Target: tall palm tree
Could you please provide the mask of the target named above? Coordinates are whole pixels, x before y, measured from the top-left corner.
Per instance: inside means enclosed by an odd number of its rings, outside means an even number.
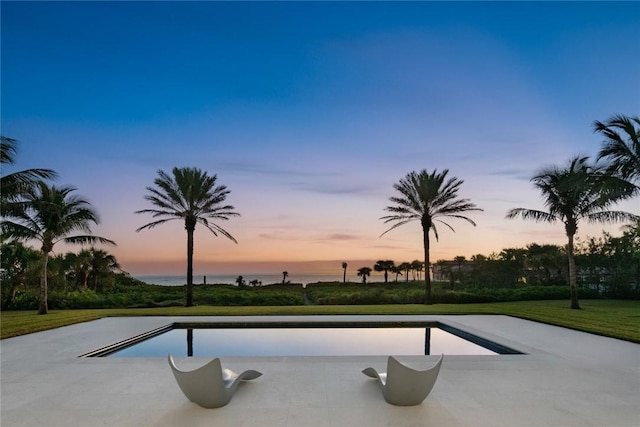
[[[436,222],[443,224],[453,231],[456,231],[446,222],[442,218],[462,219],[475,226],[475,222],[461,214],[470,211],[482,211],[467,199],[458,198],[458,191],[463,181],[455,177],[447,179],[448,172],[447,168],[440,173],[436,170],[429,174],[425,169],[419,172],[412,171],[392,187],[400,194],[389,198],[393,204],[384,209],[392,214],[382,217],[385,223],[393,222],[395,224],[381,235],[412,221],[421,221],[423,237],[425,272],[425,304],[431,304],[431,280],[429,272],[430,264],[430,241],[429,234],[432,230],[437,242],[438,238]]]
[[[12,216],[2,222],[2,233],[11,238],[22,240],[38,240],[41,244],[41,255],[42,259],[40,285],[39,314],[46,314],[48,310],[48,295],[47,270],[49,255],[52,251],[56,243],[62,241],[68,244],[90,244],[99,243],[115,245],[114,242],[105,238],[88,234],[72,235],[76,231],[90,233],[90,223],[99,224],[99,219],[97,214],[86,200],[70,194],[77,189],[70,187],[62,187],[50,186],[43,182],[38,182],[35,186],[24,193],[22,197],[24,201],[25,210],[12,212]]]
[[[23,204],[19,202],[21,196],[36,185],[38,181],[43,180],[53,179],[57,177],[56,172],[48,169],[28,169],[7,174],[3,174],[0,178],[1,197],[0,202],[0,214],[4,216],[10,216],[12,210],[24,208]],[[4,136],[0,136],[0,164],[5,165],[14,164],[17,151],[17,147],[18,141]]]
[[[614,115],[604,123],[597,121],[594,122],[594,131],[603,134],[606,139],[602,142],[602,146],[597,159],[605,159],[609,161],[608,172],[619,175],[622,178],[631,182],[636,181],[640,181],[640,117],[629,117],[621,115]]]
[[[158,176],[154,181],[155,187],[147,187],[148,194],[144,198],[158,208],[135,211],[139,214],[149,214],[158,219],[137,229],[138,232],[145,229],[151,229],[172,220],[184,221],[184,225],[187,232],[187,284],[186,307],[193,306],[193,268],[194,234],[196,224],[202,224],[217,237],[219,233],[236,243],[236,239],[220,226],[209,220],[218,220],[225,221],[240,214],[234,212],[234,206],[223,204],[230,191],[223,185],[216,185],[217,175],[211,176],[197,168],[186,167],[182,168],[175,167],[172,171],[172,176],[161,170],[158,171]]]
[[[374,266],[374,270],[378,272],[384,272],[384,277],[385,283],[388,283],[388,274],[389,270],[393,268],[395,266],[394,261],[390,260],[378,260]]]
[[[547,211],[519,208],[512,209],[506,214],[509,219],[519,217],[526,220],[553,223],[557,221],[564,223],[566,235],[568,239],[567,249],[571,303],[571,309],[580,309],[577,292],[577,282],[574,252],[574,237],[578,229],[578,225],[581,220],[593,223],[610,223],[619,221],[634,220],[639,217],[626,212],[607,210],[623,196],[604,191],[607,179],[602,170],[588,162],[588,157],[577,157],[571,158],[566,168],[550,167],[542,169],[531,180],[536,188],[541,192]]]
[[[348,266],[347,262],[342,262],[343,274],[343,283],[346,283],[346,274],[347,266]]]
[[[362,277],[362,280],[366,285],[367,281],[367,276],[370,276],[371,272],[372,271],[370,267],[361,267],[361,268],[357,270],[357,275]]]
[[[283,277],[282,284],[285,284],[286,282],[286,278],[287,278],[289,274],[288,271],[283,271]]]

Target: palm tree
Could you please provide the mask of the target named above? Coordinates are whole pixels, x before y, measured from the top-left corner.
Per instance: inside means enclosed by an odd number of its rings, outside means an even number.
[[[417,273],[418,280],[420,280],[420,274],[424,268],[424,262],[419,260],[413,260],[410,265],[413,272],[413,280],[415,280]]]
[[[384,277],[385,283],[388,283],[388,271],[395,266],[394,261],[390,260],[378,260],[374,266],[374,270],[378,272],[384,272]]]
[[[104,291],[104,284],[100,280],[108,276],[112,273],[121,269],[121,267],[114,255],[110,254],[103,250],[97,249],[92,247],[89,251],[91,269],[90,274],[93,291]]]
[[[398,276],[404,271],[399,267],[401,266],[395,266],[395,265],[390,268],[391,273],[395,274],[395,281],[397,284],[398,280]]]
[[[466,257],[464,256],[455,256],[454,259],[455,262],[457,267],[457,272],[456,276],[457,280],[461,282],[463,278],[461,270],[462,266],[466,264]],[[453,286],[453,282],[452,280],[452,284]]]
[[[619,221],[634,220],[639,217],[626,212],[606,210],[623,196],[604,191],[608,197],[603,197],[603,190],[606,183],[606,177],[599,168],[588,163],[588,157],[578,157],[571,158],[566,168],[554,167],[545,168],[538,172],[531,180],[536,188],[541,191],[547,211],[519,208],[513,209],[508,212],[506,217],[510,219],[518,217],[527,220],[552,223],[559,221],[564,223],[566,235],[568,239],[567,249],[571,303],[571,309],[580,309],[578,300],[576,270],[574,255],[574,237],[578,229],[578,225],[581,220],[593,223],[610,223]]]
[[[70,194],[77,189],[70,187],[63,187],[49,186],[43,182],[38,182],[34,187],[25,192],[22,196],[24,203],[25,209],[13,212],[11,217],[2,223],[2,232],[9,237],[21,240],[38,240],[41,244],[41,251],[42,263],[41,267],[39,313],[45,315],[48,311],[48,295],[47,270],[49,255],[53,249],[55,244],[62,241],[68,244],[93,244],[97,242],[115,245],[114,242],[105,238],[88,234],[78,235],[70,235],[76,231],[91,232],[90,223],[99,224],[99,219],[97,214],[86,200]]]
[[[287,278],[289,274],[288,271],[283,271],[283,277],[282,284],[285,284],[286,282],[286,278]]]
[[[23,204],[19,203],[21,196],[36,185],[38,181],[43,180],[53,179],[57,177],[56,172],[48,169],[28,169],[0,176],[1,199],[0,204],[0,214],[4,216],[10,216],[13,209],[25,208]],[[17,151],[17,140],[0,135],[0,164],[4,165],[9,164],[14,164]]]
[[[438,233],[436,227],[436,222],[444,224],[451,230],[455,231],[450,225],[440,218],[449,218],[462,219],[475,226],[475,222],[461,214],[468,211],[482,211],[467,199],[458,198],[458,191],[463,181],[455,177],[447,179],[448,170],[446,169],[439,173],[435,169],[431,174],[424,170],[417,172],[411,172],[393,186],[400,196],[392,196],[389,200],[394,204],[384,209],[392,214],[382,217],[384,223],[395,222],[393,226],[386,231],[382,235],[409,222],[417,220],[422,224],[423,237],[425,272],[425,304],[431,304],[431,280],[429,272],[430,264],[430,241],[429,234],[431,230],[438,241]]]
[[[0,280],[2,284],[0,290],[2,297],[2,301],[1,305],[2,309],[10,307],[17,293],[19,288],[26,286],[32,277],[36,277],[40,269],[38,265],[40,259],[40,255],[38,251],[26,246],[21,242],[14,240],[0,245]]]
[[[409,273],[412,268],[411,263],[407,262],[402,262],[398,267],[400,270],[405,272],[405,281],[408,282],[408,279]]]
[[[187,232],[187,284],[186,307],[193,306],[193,269],[194,235],[196,224],[202,224],[217,237],[219,233],[236,243],[236,239],[221,227],[209,220],[221,220],[225,221],[234,216],[239,216],[231,205],[222,205],[229,193],[225,185],[216,185],[217,175],[211,176],[197,168],[186,167],[182,168],[175,167],[172,171],[173,177],[161,170],[158,171],[158,176],[154,181],[155,187],[147,187],[148,194],[144,198],[158,208],[135,211],[140,214],[149,214],[158,219],[135,230],[151,229],[172,220],[184,221],[184,225]]]
[[[604,135],[606,139],[602,142],[602,147],[597,159],[605,159],[609,161],[608,172],[614,174],[618,175],[622,178],[631,182],[636,181],[640,181],[640,117],[628,117],[621,115],[614,115],[605,123],[598,121],[594,122],[594,132],[598,132]]]
[[[357,275],[362,277],[362,281],[366,284],[367,282],[366,280],[367,276],[370,276],[372,270],[368,267],[361,267],[361,268],[357,270]]]
[[[65,256],[66,260],[71,266],[73,274],[75,277],[79,290],[86,291],[88,288],[88,283],[91,270],[91,251],[84,249],[77,254],[70,252]]]
[[[343,274],[343,283],[346,283],[346,272],[348,264],[346,262],[342,262]]]

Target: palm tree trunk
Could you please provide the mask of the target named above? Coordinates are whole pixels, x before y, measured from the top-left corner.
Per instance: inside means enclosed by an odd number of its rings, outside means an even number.
[[[569,281],[570,289],[571,309],[580,309],[577,292],[577,284],[576,269],[574,255],[574,247],[573,243],[574,239],[574,234],[570,233],[567,233],[568,237],[568,241],[567,250],[569,265]]]
[[[187,274],[186,297],[186,307],[190,307],[194,305],[193,302],[193,263],[194,241],[194,232],[195,226],[191,227],[187,223]]]
[[[38,314],[42,315],[48,313],[48,290],[47,285],[48,263],[48,258],[49,252],[42,250],[42,268],[40,282],[40,297]]]
[[[81,272],[82,276],[82,291],[87,291],[88,289],[88,280],[89,276],[88,272]]]
[[[425,271],[425,299],[424,303],[427,305],[432,305],[431,284],[431,280],[429,272],[430,260],[430,253],[429,255],[430,247],[429,236],[428,234],[430,229],[423,226],[423,237],[424,249]]]

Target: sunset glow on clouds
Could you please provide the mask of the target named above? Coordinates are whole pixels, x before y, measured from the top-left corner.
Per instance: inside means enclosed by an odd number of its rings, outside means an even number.
[[[71,184],[96,207],[103,221],[93,232],[119,243],[111,249],[125,269],[134,274],[183,272],[187,233],[178,221],[136,234],[135,230],[152,219],[132,212],[149,207],[143,198],[160,168],[168,172],[173,166],[195,166],[208,171],[231,190],[228,200],[242,216],[221,225],[238,240],[238,244],[196,228],[195,273],[239,271],[278,272],[292,262],[390,259],[400,262],[423,258],[420,224],[409,224],[380,237],[387,228],[381,220],[394,184],[412,170],[450,169],[450,174],[464,180],[460,193],[485,211],[469,214],[478,227],[452,220],[456,234],[441,226],[440,240],[432,245],[432,260],[495,252],[533,242],[565,244],[563,226],[504,219],[506,212],[513,207],[544,208],[529,179],[541,167],[563,163],[574,154],[596,155],[601,137],[592,133],[592,123],[618,113],[636,116],[640,110],[640,58],[622,53],[636,51],[640,37],[640,4],[636,2],[496,2],[321,3],[171,2],[2,2],[2,134],[20,140],[16,168],[45,167],[59,172],[58,184]],[[578,236],[599,236],[604,227],[582,224]],[[638,199],[618,206],[639,214]],[[319,264],[298,264],[307,269],[329,268]],[[619,225],[604,228],[618,235]]]

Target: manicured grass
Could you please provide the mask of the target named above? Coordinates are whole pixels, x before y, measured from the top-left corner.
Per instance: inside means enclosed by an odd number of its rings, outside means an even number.
[[[530,301],[472,304],[400,305],[273,306],[251,306],[229,307],[216,306],[172,307],[129,309],[55,310],[46,315],[37,315],[35,311],[4,311],[0,313],[0,338],[2,339],[107,317],[124,316],[174,316],[189,315],[193,316],[306,315],[350,315],[380,314],[385,315],[429,314],[494,314],[507,315],[640,343],[640,301],[614,300],[581,300],[582,311],[568,309],[569,301],[562,301]]]

